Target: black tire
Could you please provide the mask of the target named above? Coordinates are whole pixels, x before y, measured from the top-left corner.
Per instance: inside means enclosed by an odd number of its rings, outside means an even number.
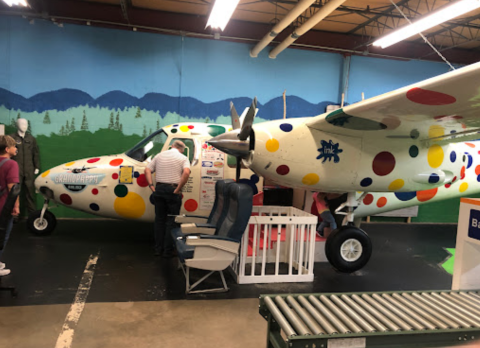
[[[43,236],[48,235],[52,233],[56,226],[57,222],[55,215],[49,211],[45,211],[44,216],[44,224],[40,220],[41,210],[38,210],[31,213],[28,217],[27,222],[27,226],[30,231],[34,234],[39,236]]]
[[[349,273],[355,272],[365,266],[368,262],[372,253],[372,246],[371,241],[366,232],[354,226],[342,226],[330,234],[325,244],[325,253],[328,260],[332,266],[340,272]],[[348,245],[352,243],[358,247],[361,246],[361,254],[345,255],[342,254],[341,249],[346,241]]]

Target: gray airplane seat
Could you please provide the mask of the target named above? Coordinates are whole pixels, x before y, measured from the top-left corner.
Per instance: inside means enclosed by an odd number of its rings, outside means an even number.
[[[228,208],[224,217],[220,219],[214,235],[186,235],[176,239],[176,245],[179,259],[182,264],[186,279],[186,293],[211,292],[223,292],[228,290],[223,274],[223,270],[227,268],[233,261],[238,253],[240,242],[248,224],[251,215],[253,194],[252,190],[247,184],[230,183],[227,188],[227,194]],[[219,270],[223,284],[223,288],[193,291],[192,290],[212,274]],[[190,286],[189,274],[190,268],[194,268],[211,271],[209,273],[194,284]]]
[[[218,222],[225,213],[226,191],[227,186],[235,181],[231,179],[218,180],[215,185],[215,201],[209,216],[207,217],[195,215],[181,215],[176,217],[175,222],[181,224],[183,229],[182,234],[200,233],[205,234],[210,234],[214,232],[212,230],[208,231],[207,228],[214,229]],[[178,238],[175,235],[174,238]]]

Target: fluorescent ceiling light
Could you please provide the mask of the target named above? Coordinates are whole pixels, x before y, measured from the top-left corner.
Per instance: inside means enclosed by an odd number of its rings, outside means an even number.
[[[388,35],[378,40],[373,43],[374,46],[380,46],[381,48],[385,48],[431,28],[451,19],[462,15],[480,7],[480,0],[462,0],[445,7],[440,10],[417,21],[400,29],[395,31]]]
[[[213,29],[218,28],[223,31],[231,17],[233,13],[239,2],[239,0],[216,0],[212,10],[208,21],[206,27],[212,26]]]
[[[20,5],[25,7],[29,6],[28,5],[26,1],[27,0],[2,0],[10,7],[12,7],[14,5]]]

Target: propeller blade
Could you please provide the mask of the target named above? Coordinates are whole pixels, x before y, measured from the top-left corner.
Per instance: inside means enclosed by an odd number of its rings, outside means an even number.
[[[256,112],[257,98],[255,97],[246,115],[242,125],[242,128],[238,136],[239,140],[246,140],[250,134],[250,132]]]
[[[232,128],[233,130],[241,128],[240,127],[240,123],[238,114],[234,106],[233,102],[230,102],[230,109],[232,124]]]

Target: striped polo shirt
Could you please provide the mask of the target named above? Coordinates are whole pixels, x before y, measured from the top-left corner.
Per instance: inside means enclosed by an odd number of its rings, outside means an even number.
[[[188,158],[184,155],[180,153],[177,149],[173,148],[172,149],[162,152],[156,155],[151,162],[147,166],[150,170],[155,172],[155,178],[157,183],[179,184],[184,168],[190,168],[190,164]]]

